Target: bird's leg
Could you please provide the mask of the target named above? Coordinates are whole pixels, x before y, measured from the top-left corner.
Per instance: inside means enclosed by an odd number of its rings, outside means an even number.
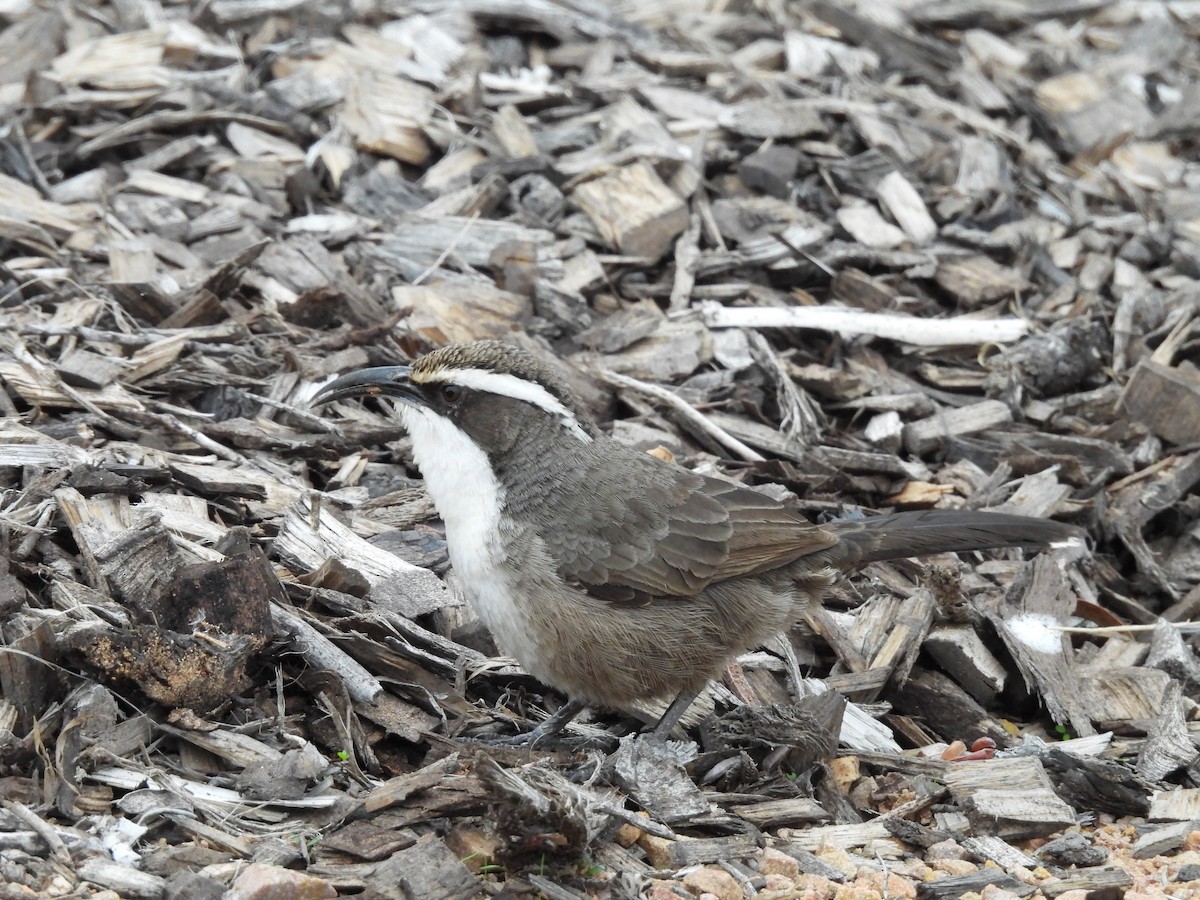
[[[684,690],[679,693],[663,714],[654,728],[652,734],[659,739],[664,740],[698,696],[699,690]]]
[[[556,736],[561,733],[570,722],[581,712],[586,708],[587,704],[571,697],[554,713],[529,732],[530,748],[543,738]]]

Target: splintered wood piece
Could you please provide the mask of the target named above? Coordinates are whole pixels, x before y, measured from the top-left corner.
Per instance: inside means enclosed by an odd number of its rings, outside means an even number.
[[[202,498],[188,495],[164,493],[146,493],[135,507],[136,511],[146,511],[158,516],[159,522],[173,534],[195,542],[216,545],[225,535],[227,530],[209,517],[209,504]]]
[[[354,711],[359,717],[368,720],[386,731],[414,744],[421,742],[430,733],[435,732],[444,720],[425,711],[414,704],[405,701],[387,692],[377,694],[370,702],[355,700]]]
[[[1062,503],[1068,499],[1071,493],[1070,487],[1059,482],[1057,474],[1053,468],[1048,468],[1042,471],[1026,477],[1015,492],[1001,505],[990,509],[999,512],[1042,518],[1049,518],[1057,511]]]
[[[877,820],[861,824],[817,826],[790,832],[790,847],[810,852],[821,852],[833,849],[847,850],[863,847],[868,855],[876,853],[885,858],[900,858],[906,853],[903,843],[893,837],[884,823]]]
[[[469,900],[484,894],[483,886],[479,879],[436,834],[426,834],[410,847],[396,852],[390,858],[374,867],[363,880],[368,890],[387,896],[396,896],[397,890],[404,898],[426,898],[430,900]]]
[[[915,718],[945,742],[960,739],[969,744],[979,737],[988,736],[998,744],[1006,743],[1008,738],[1002,724],[945,675],[935,671],[919,671],[889,695],[897,711]]]
[[[377,249],[380,254],[395,255],[422,267],[414,276],[426,269],[436,269],[449,258],[460,260],[468,266],[483,269],[488,267],[497,246],[512,242],[531,243],[547,260],[555,240],[554,233],[545,229],[528,227],[514,222],[457,216],[444,216],[434,219],[415,215],[406,217],[390,229],[388,237]]]
[[[116,896],[129,897],[151,897],[163,895],[167,889],[167,879],[161,876],[141,871],[116,861],[99,856],[92,856],[80,862],[74,869],[76,876],[81,879],[113,892]]]
[[[889,212],[906,235],[916,244],[920,245],[932,241],[937,235],[937,227],[919,194],[912,184],[901,173],[893,171],[880,180],[877,186],[877,193],[880,201]]]
[[[671,129],[676,133],[716,129],[718,117],[727,106],[705,93],[669,84],[646,84],[638,86],[637,93],[653,108],[678,124]]]
[[[800,151],[791,146],[777,144],[762,149],[747,157],[739,164],[738,171],[739,177],[746,186],[784,200],[789,197],[792,189],[792,181],[803,157]]]
[[[1109,502],[1104,515],[1107,527],[1114,531],[1136,559],[1140,570],[1173,598],[1178,598],[1179,591],[1142,534],[1143,530],[1156,515],[1175,504],[1200,481],[1200,451],[1181,456],[1170,456],[1153,465],[1138,476],[1126,478],[1110,488]]]
[[[717,121],[721,127],[748,137],[781,139],[823,134],[828,131],[820,115],[821,106],[813,101],[800,99],[792,100],[767,99],[748,101],[725,109],[718,114]]]
[[[572,196],[604,239],[623,254],[650,260],[658,260],[670,249],[674,241],[688,226],[688,207],[661,179],[649,162],[639,162],[577,186]]]
[[[931,630],[923,646],[937,662],[939,666],[948,673],[979,703],[989,703],[1002,691],[1007,680],[1007,673],[1004,667],[989,650],[973,627],[962,625],[939,625]]]
[[[0,359],[0,379],[6,384],[23,400],[31,406],[97,410],[140,410],[144,408],[141,401],[120,384],[110,384],[98,390],[80,389],[73,388],[61,382],[58,375],[49,367],[31,367],[11,359]]]
[[[906,599],[893,594],[882,594],[863,606],[850,631],[851,639],[857,641],[869,658],[868,670],[881,669],[888,673],[888,683],[903,685],[906,681],[932,623],[937,603],[931,591],[922,588]],[[855,698],[861,702],[875,699],[877,693]]]
[[[139,240],[114,241],[109,244],[109,261],[113,282],[149,283],[157,279],[158,267],[155,255],[148,244]]]
[[[1103,323],[1081,317],[1057,322],[1047,331],[1028,336],[1025,340],[1006,348],[988,360],[989,372],[984,384],[990,396],[1013,397],[1060,397],[1070,391],[1077,390],[1104,365],[1106,334]],[[1078,401],[1071,406],[1079,409]]]
[[[128,367],[123,359],[102,355],[80,348],[63,357],[56,365],[60,376],[65,383],[73,386],[94,389],[102,389],[118,379],[126,372]]]
[[[533,765],[510,768],[502,767],[489,757],[482,756],[474,763],[474,773],[482,784],[498,801],[490,816],[494,831],[503,839],[496,852],[501,861],[517,865],[548,855],[577,858],[610,824],[612,804],[604,797],[590,788],[573,784],[549,767]]]
[[[605,365],[620,377],[652,380],[660,383],[689,375],[712,359],[714,350],[711,336],[703,325],[693,320],[665,321],[643,338],[617,352],[604,355],[602,359]],[[656,383],[645,389],[626,383],[622,386],[647,390],[676,406],[668,397],[675,397],[674,393]]]
[[[53,250],[57,240],[66,238],[74,232],[87,227],[87,211],[45,199],[36,188],[4,173],[0,173],[0,210],[4,211],[6,217],[35,227],[38,233],[48,235],[48,249]]]
[[[1105,896],[1106,889],[1122,891],[1134,884],[1134,877],[1127,869],[1116,866],[1100,867],[1070,873],[1063,877],[1042,882],[1038,886],[1047,897],[1057,897],[1068,892],[1085,891],[1085,896]]]
[[[885,219],[876,206],[858,200],[842,207],[836,212],[837,221],[855,240],[869,247],[884,248],[899,247],[910,239],[903,230]]]
[[[54,256],[58,251],[57,244],[48,232],[44,229],[28,222],[19,221],[4,215],[0,215],[0,237],[26,247],[33,252],[50,256]]]
[[[1013,296],[1019,291],[1027,287],[1026,280],[1013,270],[1002,267],[988,257],[980,254],[967,257],[952,257],[940,261],[935,276],[936,283],[964,307],[970,309]]]
[[[499,337],[528,321],[534,309],[528,297],[489,285],[444,283],[433,286],[402,285],[392,288],[392,301],[399,310],[411,310],[406,321],[408,327],[434,345]]]
[[[1002,869],[1008,869],[1018,866],[1026,868],[1036,868],[1039,864],[1038,860],[1019,850],[1001,838],[988,835],[965,837],[960,842],[964,849],[981,862],[992,861]]]
[[[1088,696],[1090,714],[1102,727],[1111,727],[1120,723],[1135,721],[1146,727],[1155,720],[1160,711],[1160,703],[1172,680],[1166,672],[1141,666],[1108,666],[1098,669],[1089,668],[1080,678]]]
[[[1082,686],[1066,636],[1057,629],[1074,610],[1075,602],[1074,592],[1055,553],[1042,553],[1026,571],[1030,574],[1018,601],[1009,603],[989,616],[1021,672],[1027,686],[1041,697],[1055,721],[1067,723],[1074,734],[1082,736],[1095,734],[1092,722],[1093,706]]]
[[[1189,690],[1194,691],[1200,684],[1200,660],[1193,649],[1185,643],[1181,631],[1168,620],[1159,620],[1154,629],[1150,649],[1145,661],[1146,666],[1160,669],[1169,674]]]
[[[160,729],[240,769],[253,764],[278,764],[283,757],[283,753],[276,748],[250,735],[228,728],[186,727],[169,723],[158,723]]]
[[[826,762],[833,757],[841,731],[846,701],[833,690],[822,694],[804,697],[795,703],[764,706],[745,705],[706,719],[700,727],[705,749],[732,748],[744,749],[763,745],[792,747],[788,764],[797,774],[806,772],[818,763]]]
[[[365,576],[371,584],[369,596],[385,611],[410,618],[456,603],[441,581],[433,572],[412,565],[384,550],[379,549],[356,535],[319,504],[312,507],[304,503],[297,503],[289,507],[283,519],[274,549],[296,573],[317,570],[329,557],[336,557]]]
[[[130,383],[139,381],[164,370],[174,363],[191,339],[185,331],[165,337],[137,350],[128,360],[128,370],[127,379]]]
[[[1094,150],[1103,151],[1103,147],[1125,135],[1136,134],[1151,125],[1153,118],[1144,98],[1116,77],[1084,71],[1073,71],[1043,80],[1034,87],[1033,98],[1065,150],[1071,154]]]
[[[821,437],[823,420],[814,399],[810,396],[792,380],[781,360],[764,337],[755,330],[747,334],[749,351],[751,356],[771,382],[775,391],[775,401],[780,409],[780,423],[782,431],[792,440],[806,446],[818,443]]]
[[[1139,755],[1136,769],[1138,774],[1150,781],[1159,782],[1172,772],[1196,762],[1200,754],[1191,739],[1185,717],[1182,695],[1182,687],[1179,682],[1172,680],[1164,690],[1160,703],[1159,710]]]
[[[884,278],[873,276],[853,266],[848,266],[839,270],[834,276],[830,285],[831,295],[845,305],[872,311],[881,312],[903,303],[905,299],[894,284]]]
[[[457,777],[460,766],[460,759],[458,753],[452,753],[447,756],[433,762],[418,770],[391,778],[371,790],[362,798],[364,809],[369,812],[376,813],[403,802],[411,795],[429,789],[446,778]]]
[[[962,875],[953,875],[920,884],[917,895],[920,900],[958,900],[964,896],[981,892],[990,887],[995,890],[1008,892],[1018,896],[1024,896],[1033,893],[1033,888],[1009,874],[989,868],[980,871]]]
[[[1076,823],[1076,812],[1056,795],[1039,759],[1033,756],[951,764],[946,771],[945,780],[954,798],[966,812],[974,828],[981,834],[994,836],[1006,841],[1017,841],[1049,834]]]
[[[1076,744],[1080,738],[1048,747],[1042,758],[1043,765],[1055,788],[1056,793],[1075,808],[1109,813],[1115,816],[1145,816],[1149,808],[1149,799],[1154,790],[1154,786],[1136,774],[1129,765],[1113,760],[1107,760],[1070,752],[1063,746]]]
[[[142,526],[105,534],[101,539],[95,539],[95,525],[82,529],[91,532],[91,552],[114,595],[127,609],[135,621],[151,623],[159,609],[168,602],[178,572],[186,560],[169,532],[162,525],[146,523]]]
[[[1132,845],[1132,854],[1135,859],[1145,859],[1168,854],[1182,847],[1189,834],[1193,833],[1197,827],[1195,821],[1175,823],[1155,829],[1144,834]]]
[[[243,466],[235,468],[225,465],[208,465],[197,463],[172,462],[170,466],[171,476],[181,484],[200,495],[210,497],[233,496],[263,502],[262,507],[276,514],[281,513],[300,498],[300,489],[284,483],[264,470]]]
[[[276,633],[290,641],[315,670],[335,672],[342,680],[349,695],[353,700],[371,703],[384,691],[383,684],[361,665],[309,623],[298,613],[283,604],[273,604],[271,610],[271,616]]]
[[[540,152],[532,132],[521,116],[520,112],[513,105],[505,105],[497,111],[492,124],[492,133],[508,156],[518,158],[539,156]]]
[[[997,400],[984,400],[967,406],[943,410],[932,416],[906,425],[904,429],[904,444],[911,453],[922,454],[938,446],[945,440],[986,431],[1012,422],[1012,412],[1006,404]]]
[[[761,829],[767,829],[781,827],[800,827],[829,821],[833,816],[814,800],[807,798],[791,798],[779,800],[768,800],[755,803],[731,806],[730,811]]]
[[[800,78],[814,78],[830,70],[836,70],[848,76],[861,76],[873,71],[879,66],[880,60],[877,54],[867,48],[852,46],[844,42],[797,30],[789,30],[785,35],[786,70],[790,74]]]
[[[70,771],[63,771],[55,781],[58,808],[65,813],[87,814],[88,789],[77,781],[85,772],[76,766],[78,749],[87,745],[89,737],[108,726],[116,716],[116,703],[103,689],[92,689],[86,686],[72,692],[63,705],[64,726],[69,725],[59,736],[55,756],[71,767]],[[3,802],[6,816],[14,826],[28,828],[49,851],[49,856],[55,865],[65,871],[72,867],[71,855],[58,831],[39,818],[27,807],[18,801],[7,799]]]
[[[160,606],[147,606],[144,613],[163,627],[186,633],[202,624],[220,633],[246,635],[260,649],[272,632],[268,609],[271,601],[283,601],[283,590],[268,560],[258,547],[248,547],[241,555],[229,556],[218,562],[205,562],[183,566],[174,573],[170,592]]]
[[[681,837],[678,841],[667,842],[668,853],[665,868],[673,870],[679,870],[688,867],[730,860],[746,859],[755,856],[759,849],[758,842],[753,833],[712,838],[691,838]]]
[[[1173,367],[1163,365],[1151,358],[1140,360],[1131,375],[1120,399],[1120,407],[1130,418],[1147,426],[1156,435],[1174,444],[1185,445],[1200,442],[1200,372],[1187,363]]]
[[[710,812],[710,802],[696,784],[684,773],[683,766],[694,758],[696,747],[675,742],[667,742],[648,733],[624,738],[612,759],[614,781],[641,806],[659,820],[668,824],[687,821]]]
[[[50,9],[18,10],[24,15],[6,16],[10,24],[0,32],[0,84],[7,85],[17,83],[24,85],[27,76],[46,67],[48,48],[61,47],[61,36],[67,24],[61,10]]]
[[[359,70],[345,81],[346,94],[340,117],[341,123],[354,138],[360,149],[388,156],[409,164],[421,164],[427,161],[431,151],[423,130],[433,116],[434,96],[429,90],[406,79],[384,73]]]
[[[587,293],[602,285],[606,276],[604,268],[596,254],[587,248],[563,260],[563,271],[557,282],[559,288],[568,292]]]
[[[416,838],[409,833],[383,827],[368,821],[358,820],[349,823],[324,837],[319,851],[345,854],[352,857],[369,861],[378,861],[389,857],[396,851],[415,844]],[[478,853],[480,866],[490,860],[491,854],[483,851],[483,844],[474,845],[453,840],[460,833],[457,829],[446,836],[447,844],[476,872],[479,866],[471,866],[471,861],[466,858]]]
[[[1148,818],[1153,821],[1200,821],[1200,789],[1193,788],[1187,789],[1173,787],[1172,789],[1155,791],[1152,797]]]
[[[45,621],[14,636],[7,642],[12,651],[0,655],[0,694],[4,698],[2,727],[10,734],[29,734],[48,707],[62,694],[63,682],[56,670],[47,671],[47,663],[57,664],[61,657],[61,643],[50,622]],[[13,747],[7,734],[3,737],[8,752],[13,752]]]
[[[25,426],[12,419],[0,419],[0,456],[8,466],[52,466],[56,468],[68,468],[87,464],[92,459],[85,450],[63,441],[57,440]],[[71,514],[64,510],[64,517]],[[77,500],[82,501],[82,494]]]

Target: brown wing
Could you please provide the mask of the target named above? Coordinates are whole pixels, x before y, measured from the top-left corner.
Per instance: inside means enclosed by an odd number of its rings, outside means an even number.
[[[740,575],[772,569],[831,546],[837,538],[771,498],[744,487],[694,473],[607,441],[603,461],[605,473],[620,472],[621,491],[607,490],[593,477],[600,463],[573,469],[575,495],[583,498],[568,517],[564,512],[548,509],[539,510],[537,528],[564,577],[586,587],[595,596],[614,601],[632,602],[649,597],[693,596],[711,583]]]

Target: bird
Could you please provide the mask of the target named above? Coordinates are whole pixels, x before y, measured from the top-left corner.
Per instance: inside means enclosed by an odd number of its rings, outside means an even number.
[[[700,692],[733,659],[784,631],[821,600],[839,573],[872,561],[1009,546],[1035,549],[1079,543],[1078,528],[1046,519],[976,511],[930,510],[885,514],[815,525],[795,506],[746,485],[693,471],[617,441],[603,431],[565,380],[538,356],[502,340],[483,340],[443,345],[405,365],[365,368],[342,375],[318,390],[313,405],[369,396],[388,398],[412,445],[412,456],[444,525],[450,562],[466,598],[504,653],[543,683],[564,693],[569,700],[526,736],[531,743],[558,732],[585,707],[620,708],[636,701],[670,702],[652,733],[665,738]]]

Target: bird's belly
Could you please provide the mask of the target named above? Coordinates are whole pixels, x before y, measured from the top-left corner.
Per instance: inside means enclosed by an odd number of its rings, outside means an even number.
[[[681,691],[696,690],[721,673],[731,658],[759,644],[788,627],[812,595],[804,589],[782,584],[767,587],[760,581],[748,579],[735,587],[703,593],[691,598],[659,598],[637,606],[616,604],[561,585],[553,592],[548,584],[535,594],[541,599],[531,604],[527,595],[519,613],[525,633],[524,656],[516,649],[509,650],[533,676],[575,698],[596,705],[619,707],[638,700],[670,700]],[[530,644],[528,634],[541,635],[538,645]]]
[[[458,573],[468,602],[492,635],[500,652],[515,659],[529,672],[554,686],[554,681],[542,673],[539,661],[541,656],[540,647],[530,626],[527,608],[512,586],[512,577],[499,566],[490,570],[477,571],[466,577]]]
[[[500,652],[517,660],[525,671],[547,685],[585,702],[613,707],[634,699],[663,696],[678,688],[657,677],[647,677],[646,667],[669,652],[670,640],[660,642],[661,631],[654,635],[640,628],[634,641],[625,640],[628,623],[609,602],[596,601],[561,584],[540,582],[525,572],[522,578],[501,561],[484,565],[480,560],[456,560],[452,552],[451,561],[468,602],[491,633]],[[628,655],[633,651],[643,656],[637,664]]]
[[[641,605],[626,605],[598,599],[561,581],[535,541],[520,546],[521,552],[500,560],[481,553],[451,554],[452,563],[472,607],[492,633],[501,652],[516,659],[526,671],[544,683],[586,703],[614,707],[638,700],[670,699],[680,691],[698,689],[721,672],[732,656],[758,645],[791,624],[810,600],[820,594],[824,579],[797,582],[785,574],[740,579],[720,584],[690,598],[658,598]]]

